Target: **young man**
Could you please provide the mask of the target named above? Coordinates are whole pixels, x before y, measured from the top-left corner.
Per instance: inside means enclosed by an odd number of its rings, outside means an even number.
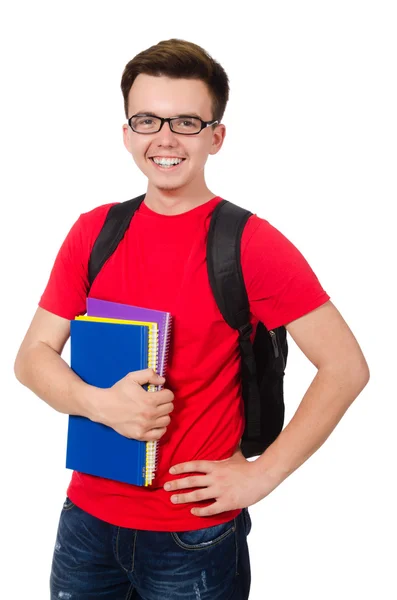
[[[168,311],[173,315],[172,343],[165,390],[149,394],[140,386],[148,382],[158,384],[161,380],[149,370],[133,372],[105,391],[85,384],[60,357],[69,335],[70,320],[85,312],[88,283],[87,265],[90,252],[112,203],[103,205],[79,216],[61,247],[38,308],[16,358],[15,373],[20,381],[59,412],[84,416],[107,425],[126,436],[143,440],[162,439],[156,482],[147,489],[74,472],[60,518],[51,574],[51,597],[77,600],[137,598],[156,600],[180,598],[208,600],[247,599],[250,586],[250,569],[247,539],[251,523],[247,508],[263,499],[320,447],[370,378],[368,367],[356,340],[301,253],[268,222],[254,215],[246,223],[241,244],[241,262],[250,305],[254,339],[257,322],[261,320],[269,330],[284,324],[292,338],[318,370],[297,411],[275,442],[255,461],[246,461],[238,447],[244,429],[237,333],[223,321],[209,286],[206,262],[206,240],[211,214],[221,198],[207,188],[203,171],[209,155],[216,154],[222,147],[226,130],[221,121],[228,98],[228,80],[223,68],[198,46],[179,40],[167,40],[141,53],[126,65],[121,82],[127,122],[123,127],[124,144],[148,180],[147,193],[119,246],[94,280],[89,296]]]

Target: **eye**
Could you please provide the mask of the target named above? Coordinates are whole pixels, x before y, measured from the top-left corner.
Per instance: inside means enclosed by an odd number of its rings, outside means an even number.
[[[174,121],[175,125],[179,128],[192,128],[196,127],[196,124],[194,120],[190,119],[185,119],[181,118]]]

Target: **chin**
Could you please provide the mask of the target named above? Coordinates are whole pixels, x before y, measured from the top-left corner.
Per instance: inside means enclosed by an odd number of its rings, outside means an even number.
[[[182,185],[176,185],[170,184],[166,185],[160,184],[162,185],[155,185],[155,186],[158,190],[167,191],[174,191],[179,189],[183,187]]]
[[[180,183],[176,182],[166,182],[150,181],[151,185],[156,188],[160,190],[167,191],[171,191],[176,190],[182,188],[186,186],[187,182]]]

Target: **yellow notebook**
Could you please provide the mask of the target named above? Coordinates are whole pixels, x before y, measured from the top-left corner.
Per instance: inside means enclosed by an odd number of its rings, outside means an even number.
[[[118,324],[141,325],[148,326],[148,368],[152,368],[156,373],[158,368],[159,336],[158,323],[154,322],[139,321],[118,319],[102,317],[86,316],[77,316],[76,320],[92,321]],[[151,485],[155,475],[158,459],[158,441],[150,441],[146,443],[145,483],[145,486]],[[149,383],[148,388],[148,392],[153,392],[158,390],[158,386]]]

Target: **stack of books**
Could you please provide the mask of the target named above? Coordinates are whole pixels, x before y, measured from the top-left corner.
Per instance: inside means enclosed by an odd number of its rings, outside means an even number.
[[[152,367],[160,376],[165,376],[166,372],[170,339],[172,318],[171,313],[91,298],[87,298],[87,314],[71,321],[70,334],[70,366],[82,380],[91,385],[101,388],[108,388],[131,372]],[[66,467],[84,473],[140,486],[150,486],[155,476],[158,459],[158,441],[146,442],[125,437],[110,427],[81,416],[69,415],[66,460]],[[142,387],[149,392],[158,391],[163,387],[150,384]]]

